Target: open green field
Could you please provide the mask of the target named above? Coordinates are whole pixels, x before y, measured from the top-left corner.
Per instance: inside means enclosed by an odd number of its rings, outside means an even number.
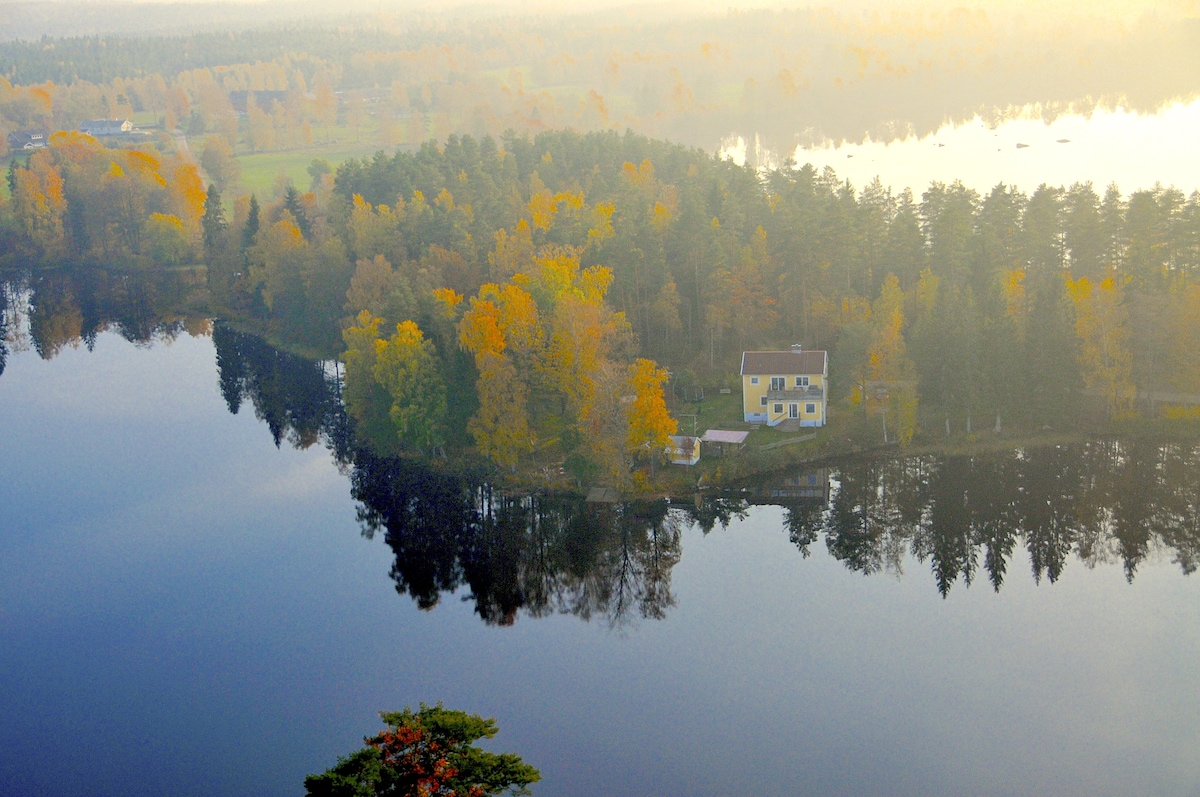
[[[374,119],[368,119],[357,133],[353,128],[344,125],[332,127],[326,137],[324,129],[314,129],[314,143],[303,148],[274,152],[243,154],[235,156],[242,167],[239,193],[253,193],[261,199],[271,199],[277,175],[286,175],[299,190],[307,190],[312,182],[307,170],[313,159],[325,159],[335,169],[340,162],[352,158],[371,157],[382,148],[390,153],[407,145],[384,147],[379,144],[378,122]]]
[[[0,170],[2,170],[6,179],[0,179],[0,196],[2,196],[7,200],[11,199],[9,189],[8,182],[6,178],[9,164],[17,156],[6,156],[0,159]]]

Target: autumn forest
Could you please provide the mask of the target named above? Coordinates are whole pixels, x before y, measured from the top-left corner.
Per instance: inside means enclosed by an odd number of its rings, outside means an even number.
[[[719,119],[726,131],[754,123],[755,109],[797,95],[816,108],[826,80],[843,88],[850,106],[875,107],[872,92],[929,85],[881,49],[901,28],[939,70],[940,34],[952,29],[1006,53],[1016,29],[967,15],[897,18],[888,25],[818,15],[780,14],[772,34],[802,51],[827,31],[872,46],[855,68],[812,62],[803,88],[786,68],[767,81],[745,78],[738,103],[725,105],[675,40],[660,59],[676,83],[670,103],[660,96],[646,56],[618,56],[656,31],[653,19],[614,33],[608,66],[578,54],[545,57],[551,37],[534,46],[497,20],[477,30],[434,26],[296,34],[313,46],[306,55],[273,56],[282,35],[268,31],[133,39],[131,48],[112,48],[104,37],[61,39],[36,52],[20,41],[0,44],[0,119],[9,128],[57,128],[44,147],[10,157],[0,207],[3,265],[20,268],[191,270],[207,288],[199,305],[301,352],[345,363],[345,403],[365,436],[384,452],[439,456],[473,449],[504,472],[562,462],[575,478],[650,479],[667,436],[679,429],[668,405],[683,384],[733,387],[741,351],[798,344],[832,351],[831,402],[849,439],[873,440],[880,420],[888,443],[990,430],[1099,428],[1137,416],[1184,415],[1200,387],[1200,196],[1161,186],[1125,193],[1117,185],[1040,186],[1030,194],[1002,184],[982,194],[957,182],[897,190],[876,181],[859,186],[795,161],[739,165],[696,147],[651,137]],[[698,44],[698,53],[726,64],[721,74],[761,74],[738,15],[721,43]],[[304,177],[280,172],[267,192],[245,191],[241,163],[267,152],[294,152]],[[112,140],[70,130],[84,116],[139,115],[153,120],[143,138]],[[352,135],[365,154],[334,161],[304,152]],[[523,89],[525,81],[588,87],[574,111],[563,93]],[[1071,46],[1100,53],[1117,40],[1097,27]],[[1161,34],[1145,19],[1119,39],[1125,48]],[[968,113],[950,92],[930,114]],[[1037,65],[1015,58],[1004,62],[1008,77]],[[816,113],[812,135],[840,135]],[[569,19],[544,32],[571,40]],[[686,36],[704,38],[706,22],[695,21]],[[1145,97],[1170,95],[1161,84]]]

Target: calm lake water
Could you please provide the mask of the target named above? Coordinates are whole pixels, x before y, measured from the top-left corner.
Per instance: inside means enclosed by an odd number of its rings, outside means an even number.
[[[537,795],[1085,795],[1200,795],[1200,579],[1200,452],[1185,446],[1107,443],[951,460],[851,461],[768,479],[744,493],[671,503],[595,506],[570,498],[522,499],[357,452],[349,445],[327,372],[223,327],[194,337],[176,325],[125,322],[77,346],[61,345],[7,351],[0,392],[0,795],[299,795],[304,774],[322,770],[377,728],[376,711],[435,701],[498,718],[497,749],[517,751],[544,773]]]
[[[1017,109],[1010,118],[985,120],[978,117],[966,123],[948,123],[930,136],[842,144],[838,146],[798,147],[790,155],[799,164],[811,163],[819,170],[829,166],[859,189],[878,176],[884,185],[899,191],[910,187],[918,198],[933,180],[948,183],[958,180],[984,194],[1001,182],[1031,193],[1042,183],[1058,187],[1091,180],[1100,195],[1109,183],[1116,183],[1123,193],[1152,188],[1156,183],[1179,188],[1187,194],[1200,189],[1200,158],[1195,157],[1195,143],[1200,133],[1200,98],[1168,104],[1154,114],[1141,114],[1120,108],[1097,109],[1086,115],[1071,112],[1045,119],[1041,108]],[[736,137],[724,146],[722,153],[742,163],[754,152],[755,142]],[[776,154],[758,153],[759,162],[779,161]]]

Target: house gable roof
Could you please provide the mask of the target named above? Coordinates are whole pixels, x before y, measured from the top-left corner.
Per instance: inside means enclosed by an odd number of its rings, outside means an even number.
[[[804,351],[748,351],[743,353],[741,375],[791,375],[795,374],[814,375],[822,375],[826,374],[827,352],[822,350]]]
[[[79,131],[91,134],[100,133],[108,133],[112,134],[126,132],[132,129],[132,123],[127,120],[121,119],[109,119],[105,120],[88,120],[81,123],[78,127]]]

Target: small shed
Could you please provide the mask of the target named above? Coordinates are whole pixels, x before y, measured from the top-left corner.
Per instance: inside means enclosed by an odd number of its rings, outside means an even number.
[[[697,437],[678,435],[671,435],[666,449],[666,453],[673,464],[694,465],[700,461],[701,440]]]
[[[701,440],[715,448],[723,455],[732,450],[736,452],[744,448],[745,442],[749,435],[749,431],[737,431],[710,429],[705,432]]]

